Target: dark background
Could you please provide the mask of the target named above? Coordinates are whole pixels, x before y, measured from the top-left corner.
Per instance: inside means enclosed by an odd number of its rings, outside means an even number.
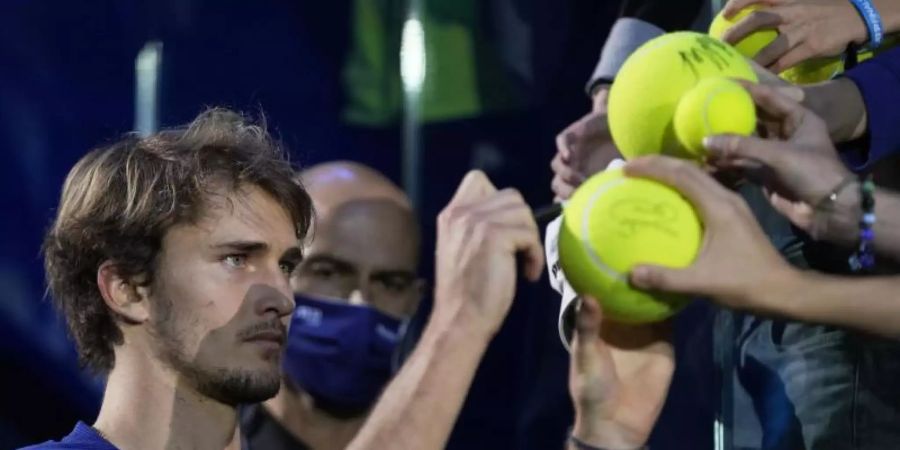
[[[402,111],[398,106],[399,31],[408,5],[401,1],[177,0],[142,0],[47,1],[7,0],[0,3],[0,197],[0,387],[0,450],[64,436],[78,420],[93,421],[101,399],[103,381],[82,373],[64,327],[46,296],[39,250],[42,235],[54,213],[63,178],[75,161],[89,149],[134,129],[135,56],[148,40],[163,42],[159,104],[159,124],[171,127],[188,121],[206,106],[222,105],[266,116],[271,129],[290,147],[293,161],[302,166],[335,159],[353,159],[369,164],[401,183]],[[483,168],[497,185],[518,187],[534,207],[551,202],[549,161],[554,153],[554,135],[590,108],[582,89],[618,10],[617,2],[596,0],[430,0],[422,3],[429,18],[424,30],[442,38],[426,47],[441,63],[426,76],[427,110],[437,112],[418,122],[423,182],[419,211],[426,235],[424,255],[433,254],[434,218],[468,168]],[[485,357],[449,445],[452,449],[561,448],[573,416],[566,388],[568,357],[556,333],[558,298],[543,280],[540,286],[523,286],[506,323]],[[714,389],[707,308],[699,304],[680,317],[678,324],[679,367],[666,410],[651,444],[653,448],[712,449]],[[360,111],[354,77],[347,77],[347,68],[360,42],[378,42],[385,50],[381,57],[389,70],[363,75],[384,83],[378,114],[351,117],[350,110]],[[379,11],[384,33],[371,36],[353,20],[363,11]],[[476,99],[473,107],[454,107],[452,101],[461,91]],[[469,52],[451,53],[456,35],[473,42]],[[463,82],[466,67],[474,68],[473,82]],[[433,264],[424,257],[423,273],[430,277]]]

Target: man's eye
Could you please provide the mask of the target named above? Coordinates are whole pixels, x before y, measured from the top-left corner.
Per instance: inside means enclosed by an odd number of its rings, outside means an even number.
[[[321,278],[330,278],[336,274],[335,270],[330,267],[312,267],[310,270],[313,276]]]
[[[393,292],[401,292],[405,290],[407,286],[407,284],[405,283],[393,282],[388,282],[385,284],[388,289],[389,290]]]
[[[409,288],[413,281],[406,279],[384,279],[386,280],[381,280],[381,282],[385,288],[389,291],[393,293],[401,293],[405,291]]]
[[[223,260],[228,267],[232,268],[241,268],[245,266],[246,262],[246,255],[240,254],[233,254],[229,255],[226,255]]]
[[[291,275],[295,269],[297,265],[296,263],[290,262],[283,262],[279,265],[284,274],[289,275]]]

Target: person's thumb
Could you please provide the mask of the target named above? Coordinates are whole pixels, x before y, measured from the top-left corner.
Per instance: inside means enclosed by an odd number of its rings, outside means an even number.
[[[769,201],[773,208],[788,219],[792,224],[805,231],[810,232],[813,224],[814,211],[812,207],[805,203],[793,201],[787,199],[777,193],[773,192],[768,195]]]
[[[600,330],[602,319],[602,312],[598,301],[590,297],[582,297],[577,312],[575,326],[575,335],[573,345],[573,357],[581,371],[591,373],[596,372],[598,363],[596,351],[600,350],[602,354],[607,351],[600,338]]]
[[[692,278],[692,272],[688,269],[676,269],[654,265],[640,265],[633,268],[630,274],[630,280],[632,284],[640,289],[676,293],[689,293],[693,287]]]

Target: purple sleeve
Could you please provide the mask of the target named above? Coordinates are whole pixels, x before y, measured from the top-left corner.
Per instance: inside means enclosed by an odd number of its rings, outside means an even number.
[[[857,85],[861,93],[866,107],[868,126],[867,132],[868,142],[862,145],[863,149],[849,149],[842,152],[845,162],[855,170],[865,169],[882,159],[900,151],[900,48],[895,48],[862,63],[856,67],[847,71],[844,75]]]

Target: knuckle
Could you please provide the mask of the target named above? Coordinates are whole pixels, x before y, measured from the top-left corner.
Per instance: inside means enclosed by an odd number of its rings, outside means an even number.
[[[515,188],[506,188],[502,190],[502,195],[509,198],[517,203],[526,204],[523,196],[519,190]]]
[[[558,149],[559,149],[563,148],[566,141],[565,140],[565,136],[567,133],[568,129],[565,130],[556,135],[555,140],[556,145]]]
[[[438,217],[439,223],[450,225],[464,219],[468,212],[469,208],[458,205],[449,205],[439,213]]]
[[[465,214],[461,216],[459,220],[460,226],[467,230],[477,230],[483,227],[487,220],[486,214],[474,211],[470,211]]]
[[[565,168],[565,165],[562,160],[559,154],[557,152],[557,154],[551,161],[550,166],[552,170],[556,173],[560,172],[561,171]]]
[[[568,198],[572,190],[567,184],[557,177],[555,177],[551,184],[552,191],[559,197],[564,199]]]
[[[827,45],[825,41],[817,35],[811,35],[813,36],[808,36],[804,39],[804,43],[806,48],[809,52],[815,55],[819,55],[823,53],[827,50]]]
[[[669,169],[673,175],[677,178],[682,178],[690,177],[694,175],[693,166],[687,164],[680,160],[673,160],[668,163]]]
[[[558,174],[554,174],[554,175],[551,180],[551,189],[555,191],[558,189],[558,186],[560,182],[561,182],[560,177]]]
[[[480,244],[485,242],[490,234],[492,227],[489,221],[481,220],[470,220],[467,224],[466,231],[473,241]]]
[[[452,215],[452,206],[448,206],[441,210],[438,215],[437,220],[438,224],[444,224],[449,222]]]
[[[748,15],[746,20],[748,24],[756,24],[764,20],[766,16],[765,14],[758,10],[752,12]]]
[[[574,123],[561,133],[557,135],[556,140],[557,149],[559,150],[566,149],[571,151],[572,144],[574,140],[574,133],[571,128],[576,125]]]
[[[470,172],[475,180],[476,181],[480,184],[484,184],[488,182],[488,178],[485,172],[479,169],[475,169]]]
[[[471,229],[478,220],[478,212],[473,210],[469,210],[461,213],[457,216],[453,222],[453,226],[462,228],[463,229]]]
[[[739,149],[739,141],[735,136],[730,136],[726,138],[724,144],[724,148],[727,154],[731,155],[737,153]],[[767,92],[763,95],[771,96],[771,92]]]
[[[649,268],[644,275],[643,279],[643,283],[647,288],[654,289],[658,289],[664,286],[665,281],[662,273],[654,268]]]
[[[438,216],[436,221],[438,230],[444,230],[452,228],[453,221],[451,215],[447,210],[441,212]]]

